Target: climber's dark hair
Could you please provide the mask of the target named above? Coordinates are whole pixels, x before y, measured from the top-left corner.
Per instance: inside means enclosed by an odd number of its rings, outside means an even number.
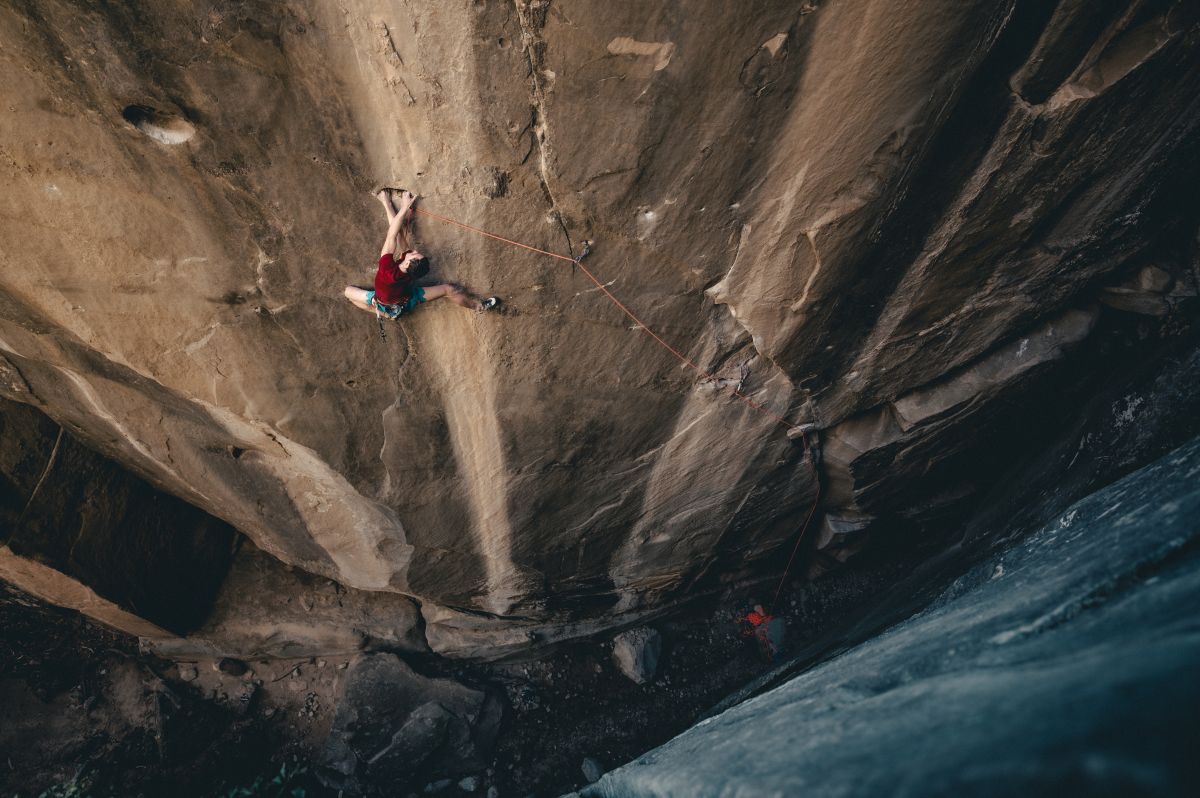
[[[408,275],[413,279],[419,279],[429,273],[429,262],[428,258],[423,257],[411,260],[406,270]]]

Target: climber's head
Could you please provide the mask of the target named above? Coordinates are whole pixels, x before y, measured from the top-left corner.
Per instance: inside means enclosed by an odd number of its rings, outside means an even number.
[[[426,275],[429,270],[429,260],[418,251],[414,250],[406,251],[397,266],[400,270],[414,279],[418,279]]]

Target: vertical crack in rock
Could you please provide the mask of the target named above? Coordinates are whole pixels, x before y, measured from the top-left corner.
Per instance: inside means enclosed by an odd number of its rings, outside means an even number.
[[[549,5],[549,0],[514,0],[525,53],[529,68],[531,85],[530,98],[533,117],[531,121],[533,139],[538,149],[538,178],[549,203],[551,216],[558,224],[566,240],[568,251],[573,255],[573,245],[564,218],[560,203],[554,192],[550,165],[554,152],[550,136],[550,126],[545,107],[545,94],[538,71],[542,68],[546,42],[540,34]]]
[[[25,518],[34,502],[47,477],[50,473],[58,457],[64,433],[63,427],[59,424],[54,444],[40,475],[23,508],[15,524],[19,526]]]

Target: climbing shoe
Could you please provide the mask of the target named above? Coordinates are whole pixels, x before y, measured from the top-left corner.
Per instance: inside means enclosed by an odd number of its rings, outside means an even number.
[[[481,310],[490,310],[496,308],[499,304],[501,300],[497,297],[494,296],[481,300]]]

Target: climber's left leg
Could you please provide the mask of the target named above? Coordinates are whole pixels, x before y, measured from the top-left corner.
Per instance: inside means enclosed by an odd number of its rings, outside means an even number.
[[[459,286],[447,283],[424,287],[424,301],[430,301],[444,297],[463,307],[477,310],[481,309],[481,302],[474,298]]]
[[[440,284],[432,286],[425,287],[423,301],[430,301],[440,298],[445,297],[462,307],[479,311],[495,308],[499,303],[499,299],[495,297],[490,297],[481,300],[474,297],[459,286],[452,284]]]

